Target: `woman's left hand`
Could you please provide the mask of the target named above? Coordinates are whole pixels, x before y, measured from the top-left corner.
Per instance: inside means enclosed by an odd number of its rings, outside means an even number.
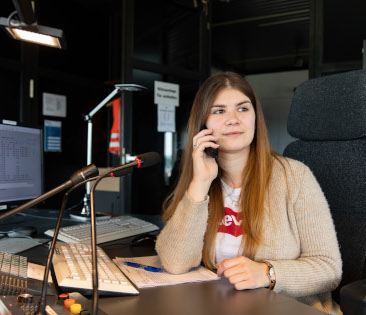
[[[268,287],[270,283],[267,275],[268,267],[266,263],[256,262],[246,257],[242,256],[237,257],[223,260],[221,263],[217,264],[217,276],[223,276],[229,280],[234,286],[236,290],[253,289],[263,287]]]

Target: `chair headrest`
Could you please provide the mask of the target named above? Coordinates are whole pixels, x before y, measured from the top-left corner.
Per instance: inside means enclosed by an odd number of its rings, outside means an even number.
[[[366,137],[366,70],[359,70],[309,80],[301,84],[296,90],[292,102],[289,114],[287,126],[289,134],[297,138],[307,140],[348,140]]]

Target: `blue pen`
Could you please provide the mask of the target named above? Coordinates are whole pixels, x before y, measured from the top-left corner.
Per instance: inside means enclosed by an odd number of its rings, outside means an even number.
[[[124,262],[125,265],[132,267],[141,269],[152,272],[165,272],[160,268],[154,267],[141,264],[137,263],[129,262]]]

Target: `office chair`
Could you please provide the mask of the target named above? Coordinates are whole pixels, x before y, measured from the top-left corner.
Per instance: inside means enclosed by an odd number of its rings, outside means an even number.
[[[309,80],[300,85],[295,92],[290,109],[287,126],[289,134],[299,139],[289,144],[284,151],[285,156],[301,161],[311,169],[320,184],[329,204],[336,230],[343,262],[343,271],[342,280],[339,286],[333,293],[333,298],[339,303],[344,314],[366,314],[366,70],[358,70]]]

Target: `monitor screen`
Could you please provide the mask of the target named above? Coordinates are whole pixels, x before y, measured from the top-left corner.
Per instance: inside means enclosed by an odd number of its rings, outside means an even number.
[[[42,194],[43,190],[43,158],[42,129],[0,124],[0,210],[7,210],[9,205],[18,205],[27,200],[35,198]]]

